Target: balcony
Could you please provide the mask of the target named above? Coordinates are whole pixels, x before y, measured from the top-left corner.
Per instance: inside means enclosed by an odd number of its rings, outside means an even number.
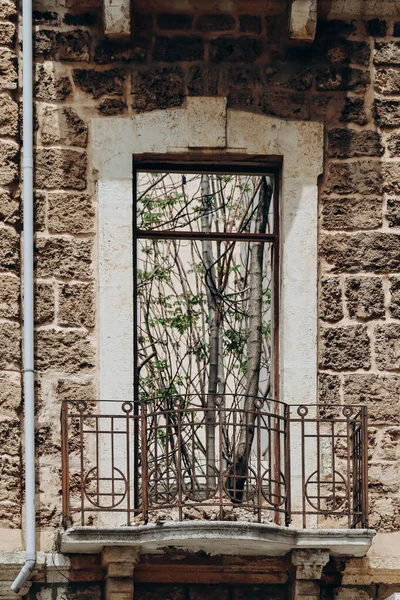
[[[227,552],[226,540],[239,539],[241,553],[284,553],[295,547],[329,547],[333,552],[359,555],[365,553],[372,536],[368,529],[367,474],[367,417],[365,408],[360,406],[288,405],[274,400],[252,399],[250,405],[242,396],[216,395],[211,398],[179,396],[158,399],[139,405],[129,401],[121,402],[65,401],[62,408],[63,502],[63,522],[66,530],[62,535],[61,546],[64,551],[88,551],[112,543],[145,547],[149,551],[155,551],[169,545],[186,549],[210,549],[214,552]]]

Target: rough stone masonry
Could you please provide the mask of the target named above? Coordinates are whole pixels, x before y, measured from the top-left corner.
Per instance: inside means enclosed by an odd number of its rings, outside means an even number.
[[[288,119],[322,121],[326,128],[324,175],[320,182],[320,326],[319,333],[320,401],[339,404],[366,403],[370,416],[370,474],[371,526],[381,531],[398,531],[400,524],[399,455],[400,427],[400,16],[361,18],[320,15],[314,43],[302,45],[289,41],[287,13],[279,2],[222,2],[217,11],[214,2],[136,1],[133,16],[134,29],[131,41],[110,41],[104,37],[100,0],[35,0],[34,13],[36,148],[35,157],[36,255],[37,467],[38,518],[44,550],[51,548],[54,529],[60,522],[60,405],[62,398],[95,398],[98,363],[96,352],[96,207],[94,199],[95,178],[88,149],[90,118],[183,106],[186,96],[227,96],[228,106]],[[0,445],[0,528],[6,531],[10,548],[21,550],[22,498],[21,437],[21,336],[20,233],[24,222],[20,206],[21,87],[18,79],[22,54],[16,31],[20,17],[15,0],[0,0]]]

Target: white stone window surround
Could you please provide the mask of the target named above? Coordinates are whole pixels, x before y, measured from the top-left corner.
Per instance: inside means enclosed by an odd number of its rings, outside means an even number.
[[[131,400],[133,392],[133,358],[132,203],[133,193],[132,156],[140,154],[173,155],[190,153],[190,148],[206,147],[210,153],[242,154],[263,160],[280,157],[282,161],[281,182],[280,318],[279,353],[280,400],[290,404],[315,404],[317,400],[317,278],[318,270],[317,245],[318,177],[322,171],[323,151],[323,125],[311,122],[288,121],[248,112],[226,109],[226,100],[213,98],[187,98],[187,108],[168,109],[126,117],[98,118],[92,120],[92,152],[94,172],[97,176],[99,271],[98,309],[99,313],[99,398],[106,400]],[[204,122],[198,127],[200,105]]]

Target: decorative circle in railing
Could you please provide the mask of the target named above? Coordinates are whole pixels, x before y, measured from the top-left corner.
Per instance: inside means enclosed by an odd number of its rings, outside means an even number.
[[[322,479],[318,471],[315,471],[307,478],[305,486],[305,496],[308,504],[320,514],[330,514],[335,512],[346,504],[348,497],[348,485],[343,475],[339,472],[335,470],[334,472],[329,474],[329,479],[326,478]]]
[[[274,473],[271,477],[270,470],[266,470],[262,476],[262,494],[267,503],[273,507],[276,508],[284,505],[286,501],[286,483],[284,475],[280,470],[279,475],[279,480],[280,481],[276,480]]]
[[[148,493],[150,504],[156,506],[169,506],[174,502],[178,495],[178,480],[176,470],[171,464],[167,467],[158,467],[149,472],[148,485]]]
[[[127,482],[126,478],[120,469],[113,467],[113,476],[102,476],[95,466],[85,476],[83,484],[85,496],[91,504],[97,508],[106,509],[113,509],[120,505],[125,499],[127,492]]]
[[[305,406],[299,406],[297,410],[297,414],[301,417],[303,417],[307,416],[309,411],[307,407]]]

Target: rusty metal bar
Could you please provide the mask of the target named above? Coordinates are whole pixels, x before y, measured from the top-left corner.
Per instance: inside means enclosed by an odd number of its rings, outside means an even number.
[[[66,401],[63,400],[61,410],[61,428],[62,436],[61,434],[62,457],[62,522],[64,527],[66,527],[69,519],[70,497],[70,488],[69,465],[69,446],[68,405]]]

